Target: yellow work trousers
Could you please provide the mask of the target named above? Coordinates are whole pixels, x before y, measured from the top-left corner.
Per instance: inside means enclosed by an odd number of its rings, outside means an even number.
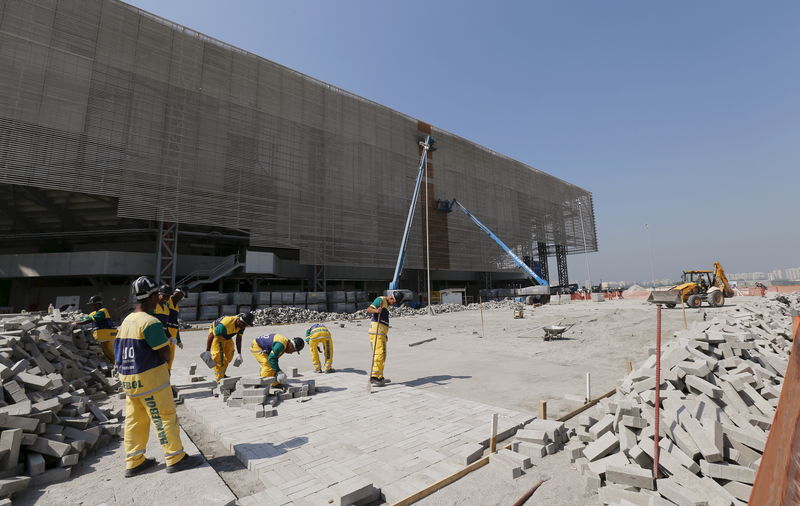
[[[170,351],[170,357],[168,361],[168,370],[171,371],[175,356],[176,348],[177,350],[177,345],[174,343],[170,341],[169,345]]]
[[[109,361],[113,364],[115,363],[114,346],[114,340],[110,341],[105,341],[99,343],[104,354]]]
[[[233,359],[235,346],[234,345],[233,339],[226,339],[215,336],[212,342],[211,356],[215,363],[213,370],[215,375],[216,381],[220,382],[225,375],[228,366]]]
[[[180,436],[180,427],[177,419],[176,410],[171,389],[168,384],[164,388],[152,393],[141,394],[136,397],[127,396],[126,401],[124,435],[124,447],[126,455],[126,468],[131,469],[143,464],[151,423],[155,428],[158,438],[164,452],[166,464],[173,465],[180,461],[185,455]]]
[[[262,378],[275,377],[277,373],[268,363],[268,356],[258,344],[255,340],[251,344],[250,351],[260,365],[261,369],[260,375]],[[280,384],[277,381],[272,383],[272,386],[276,386]]]
[[[383,379],[383,373],[387,352],[388,326],[372,321],[369,333],[374,357],[372,366],[371,377]]]
[[[117,329],[98,329],[93,331],[92,335],[96,341],[100,344],[102,350],[107,359],[113,364],[115,363],[114,343],[117,333]]]
[[[320,370],[321,368],[320,360],[319,356],[318,345],[322,344],[325,358],[325,370],[329,370],[332,368],[333,350],[332,339],[329,337],[320,337],[309,340],[309,345],[311,353],[311,357],[313,365],[316,370]]]

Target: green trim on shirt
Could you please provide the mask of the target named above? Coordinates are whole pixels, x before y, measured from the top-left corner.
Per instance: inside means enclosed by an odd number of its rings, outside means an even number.
[[[169,342],[166,336],[165,330],[161,322],[154,322],[146,327],[143,332],[146,341],[152,349],[156,350],[164,346]]]
[[[276,373],[280,371],[278,359],[285,352],[285,347],[283,343],[277,342],[273,342],[272,350],[268,358],[268,362],[270,366]]]

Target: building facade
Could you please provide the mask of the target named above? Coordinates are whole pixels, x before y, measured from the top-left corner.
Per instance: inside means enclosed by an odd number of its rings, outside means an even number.
[[[457,198],[518,253],[534,261],[557,256],[559,273],[566,279],[566,255],[598,250],[591,192],[423,122],[116,0],[1,0],[0,5],[0,215],[0,234],[5,238],[0,255],[0,303],[17,307],[43,303],[30,289],[89,279],[91,288],[123,284],[138,272],[175,280],[196,272],[197,278],[226,271],[218,279],[296,280],[308,288],[323,288],[332,281],[387,284],[395,262],[416,177],[422,137],[433,135],[438,149],[429,157],[427,193],[430,267],[433,279],[469,283],[505,276],[511,266],[500,249],[462,214],[437,212],[436,200]],[[425,198],[419,198],[405,264],[413,285],[426,267]]]

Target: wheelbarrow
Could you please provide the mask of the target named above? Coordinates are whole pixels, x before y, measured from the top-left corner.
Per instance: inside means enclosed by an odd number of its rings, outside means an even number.
[[[544,341],[547,341],[551,339],[562,338],[564,333],[570,328],[576,324],[574,323],[567,326],[553,325],[542,327],[545,333],[544,337]]]

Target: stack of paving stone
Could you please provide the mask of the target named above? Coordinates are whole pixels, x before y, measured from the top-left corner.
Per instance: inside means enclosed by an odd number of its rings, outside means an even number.
[[[57,317],[33,315],[0,317],[0,382],[2,389],[0,400],[0,498],[5,498],[29,486],[37,486],[69,478],[72,467],[89,452],[106,445],[113,436],[121,435],[122,411],[114,407],[110,396],[119,390],[119,380],[110,378],[111,370],[100,349],[84,329],[76,328]]]
[[[693,505],[738,505],[747,503],[778,401],[790,351],[791,310],[800,307],[795,296],[783,301],[765,299],[740,305],[734,310],[676,333],[662,349],[661,369],[660,464],[661,477],[655,480],[652,475],[654,452],[655,355],[651,355],[640,368],[626,376],[613,397],[600,402],[597,416],[581,415],[577,432],[581,444],[567,447],[572,459],[584,475],[588,491],[597,490],[604,504]]]
[[[495,466],[504,468],[512,478],[517,478],[523,474],[524,469],[532,467],[533,463],[542,458],[562,450],[569,441],[570,433],[562,421],[535,419],[525,425],[514,434],[514,438],[510,449],[504,448],[490,456],[490,462]]]
[[[288,385],[287,389],[273,389],[270,385],[275,381],[274,377],[263,378],[259,377],[231,377],[223,379],[219,386],[219,396],[228,407],[242,408],[254,412],[255,418],[268,418],[278,414],[275,408],[282,401],[294,398],[305,398],[316,393],[315,380],[298,381]]]

